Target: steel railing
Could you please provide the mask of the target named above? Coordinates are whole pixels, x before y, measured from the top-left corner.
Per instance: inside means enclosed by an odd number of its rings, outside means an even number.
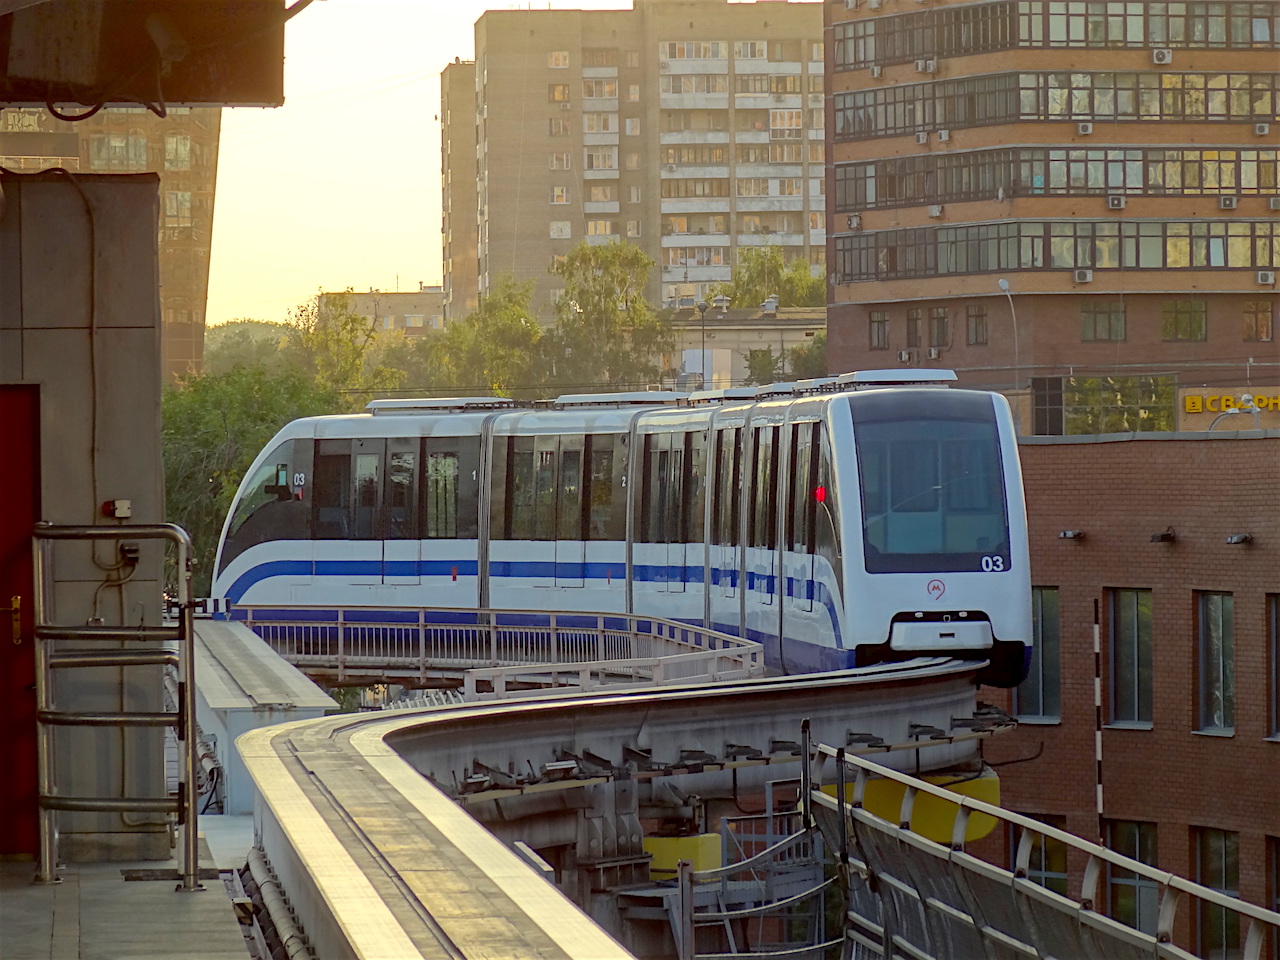
[[[552,687],[585,690],[631,684],[648,686],[673,683],[738,679],[763,673],[761,644],[705,628],[655,617],[616,613],[574,613],[482,608],[405,608],[393,610],[372,606],[324,607],[233,605],[226,616],[249,627],[286,660],[302,669],[335,671],[339,683],[369,674],[371,668],[416,674],[424,681],[429,674],[448,669],[464,675],[469,700],[528,692],[529,687]]]
[[[191,542],[185,530],[173,524],[145,524],[125,526],[57,526],[41,521],[33,531],[35,597],[34,610],[40,834],[40,858],[37,881],[57,883],[57,811],[174,813],[183,829],[183,863],[179,890],[199,890],[196,765],[197,761],[195,663],[193,653],[193,605],[191,601]],[[54,541],[145,540],[166,540],[176,545],[179,595],[177,622],[171,626],[75,625],[48,622],[53,607],[52,548]],[[177,797],[89,797],[58,794],[54,773],[54,727],[174,727],[181,744],[181,777]],[[52,670],[110,666],[124,668],[142,665],[158,665],[181,668],[176,711],[135,711],[97,712],[56,709]],[[146,642],[146,647],[92,649],[94,644],[122,642]],[[82,646],[66,650],[68,641]]]

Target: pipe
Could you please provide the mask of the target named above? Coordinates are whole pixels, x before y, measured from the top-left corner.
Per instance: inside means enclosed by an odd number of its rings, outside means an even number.
[[[248,856],[248,867],[261,895],[264,908],[270,917],[289,960],[313,960],[301,932],[296,925],[286,902],[282,889],[276,880],[260,848],[252,847]]]

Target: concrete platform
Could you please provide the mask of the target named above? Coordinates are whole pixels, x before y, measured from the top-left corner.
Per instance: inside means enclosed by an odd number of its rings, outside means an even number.
[[[0,861],[0,960],[246,960],[250,955],[222,879],[203,879],[204,892],[178,893],[173,880],[125,880],[122,871],[179,871],[180,862],[175,860],[128,863],[67,864],[62,884],[33,885],[35,863],[28,861]],[[252,839],[252,817],[201,817],[201,871],[237,869],[244,865]]]

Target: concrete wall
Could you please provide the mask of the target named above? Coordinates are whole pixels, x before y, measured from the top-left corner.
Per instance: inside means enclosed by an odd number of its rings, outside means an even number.
[[[122,175],[0,174],[4,202],[0,218],[0,383],[38,384],[40,415],[40,500],[44,520],[57,524],[86,525],[131,522],[103,518],[102,501],[130,499],[134,524],[163,521],[163,471],[160,448],[160,329],[157,268],[158,178],[155,174]],[[115,545],[104,541],[94,550],[71,543],[55,546],[53,620],[63,624],[159,624],[162,614],[163,553],[155,542],[143,542],[140,562],[126,584]],[[54,747],[58,794],[103,797],[166,795],[162,734],[157,730],[58,729]],[[168,834],[163,818],[112,814],[64,814],[61,853],[68,859],[160,858],[168,855]],[[53,686],[56,709],[80,711],[163,710],[161,667],[59,670]]]

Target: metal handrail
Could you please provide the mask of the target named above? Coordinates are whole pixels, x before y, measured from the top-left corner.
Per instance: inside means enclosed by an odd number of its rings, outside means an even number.
[[[204,890],[199,881],[196,698],[191,561],[192,547],[188,534],[176,524],[145,524],[122,526],[65,526],[39,522],[33,531],[35,643],[40,825],[40,857],[37,882],[58,883],[56,811],[176,813],[183,830],[183,863],[179,891]],[[53,541],[145,540],[167,540],[176,546],[179,594],[177,627],[57,625],[45,621],[50,608],[49,555]],[[173,725],[182,744],[182,778],[177,799],[146,797],[75,797],[55,794],[52,725],[139,727]],[[121,650],[115,651],[51,651],[47,644],[68,639],[83,641],[177,641],[177,659],[181,672],[177,713],[137,712],[98,713],[53,710],[51,670],[81,667],[155,665],[173,663],[174,651]]]
[[[363,665],[416,669],[424,677],[428,669],[451,668],[474,671],[467,679],[474,698],[476,679],[493,680],[496,692],[508,674],[539,665],[548,669],[569,664],[589,672],[578,681],[590,681],[590,672],[640,674],[650,669],[649,684],[677,682],[671,668],[707,662],[709,675],[754,677],[763,672],[762,644],[710,629],[660,617],[624,613],[445,607],[396,608],[395,615],[378,619],[388,608],[379,606],[236,605],[229,607],[226,615],[255,631],[282,656],[297,665],[334,665],[342,682],[348,671]],[[635,652],[657,645],[662,649],[646,657]],[[715,663],[723,660],[736,665],[716,670]]]
[[[1102,897],[1098,888],[1106,871],[1098,864],[1120,868],[1154,883],[1162,890],[1156,941],[1168,943],[1172,940],[1176,907],[1185,895],[1234,912],[1249,920],[1244,957],[1257,959],[1262,945],[1262,925],[1272,926],[1274,936],[1280,936],[1280,914],[1127,857],[1038,820],[968,796],[964,796],[829,745],[819,744],[814,749],[820,758],[834,758],[842,772],[846,764],[857,769],[850,796],[846,801],[845,790],[837,788],[835,797],[822,793],[820,780],[813,785],[812,801],[837,808],[843,821],[844,807],[862,808],[867,783],[873,779],[888,779],[904,786],[898,828],[909,831],[915,799],[921,793],[953,805],[956,809],[950,849],[963,852],[970,815],[978,813],[1019,828],[1020,834],[1014,877],[1026,877],[1034,835],[1054,840],[1089,857],[1078,907],[1095,913]],[[862,815],[875,816],[863,809]]]

